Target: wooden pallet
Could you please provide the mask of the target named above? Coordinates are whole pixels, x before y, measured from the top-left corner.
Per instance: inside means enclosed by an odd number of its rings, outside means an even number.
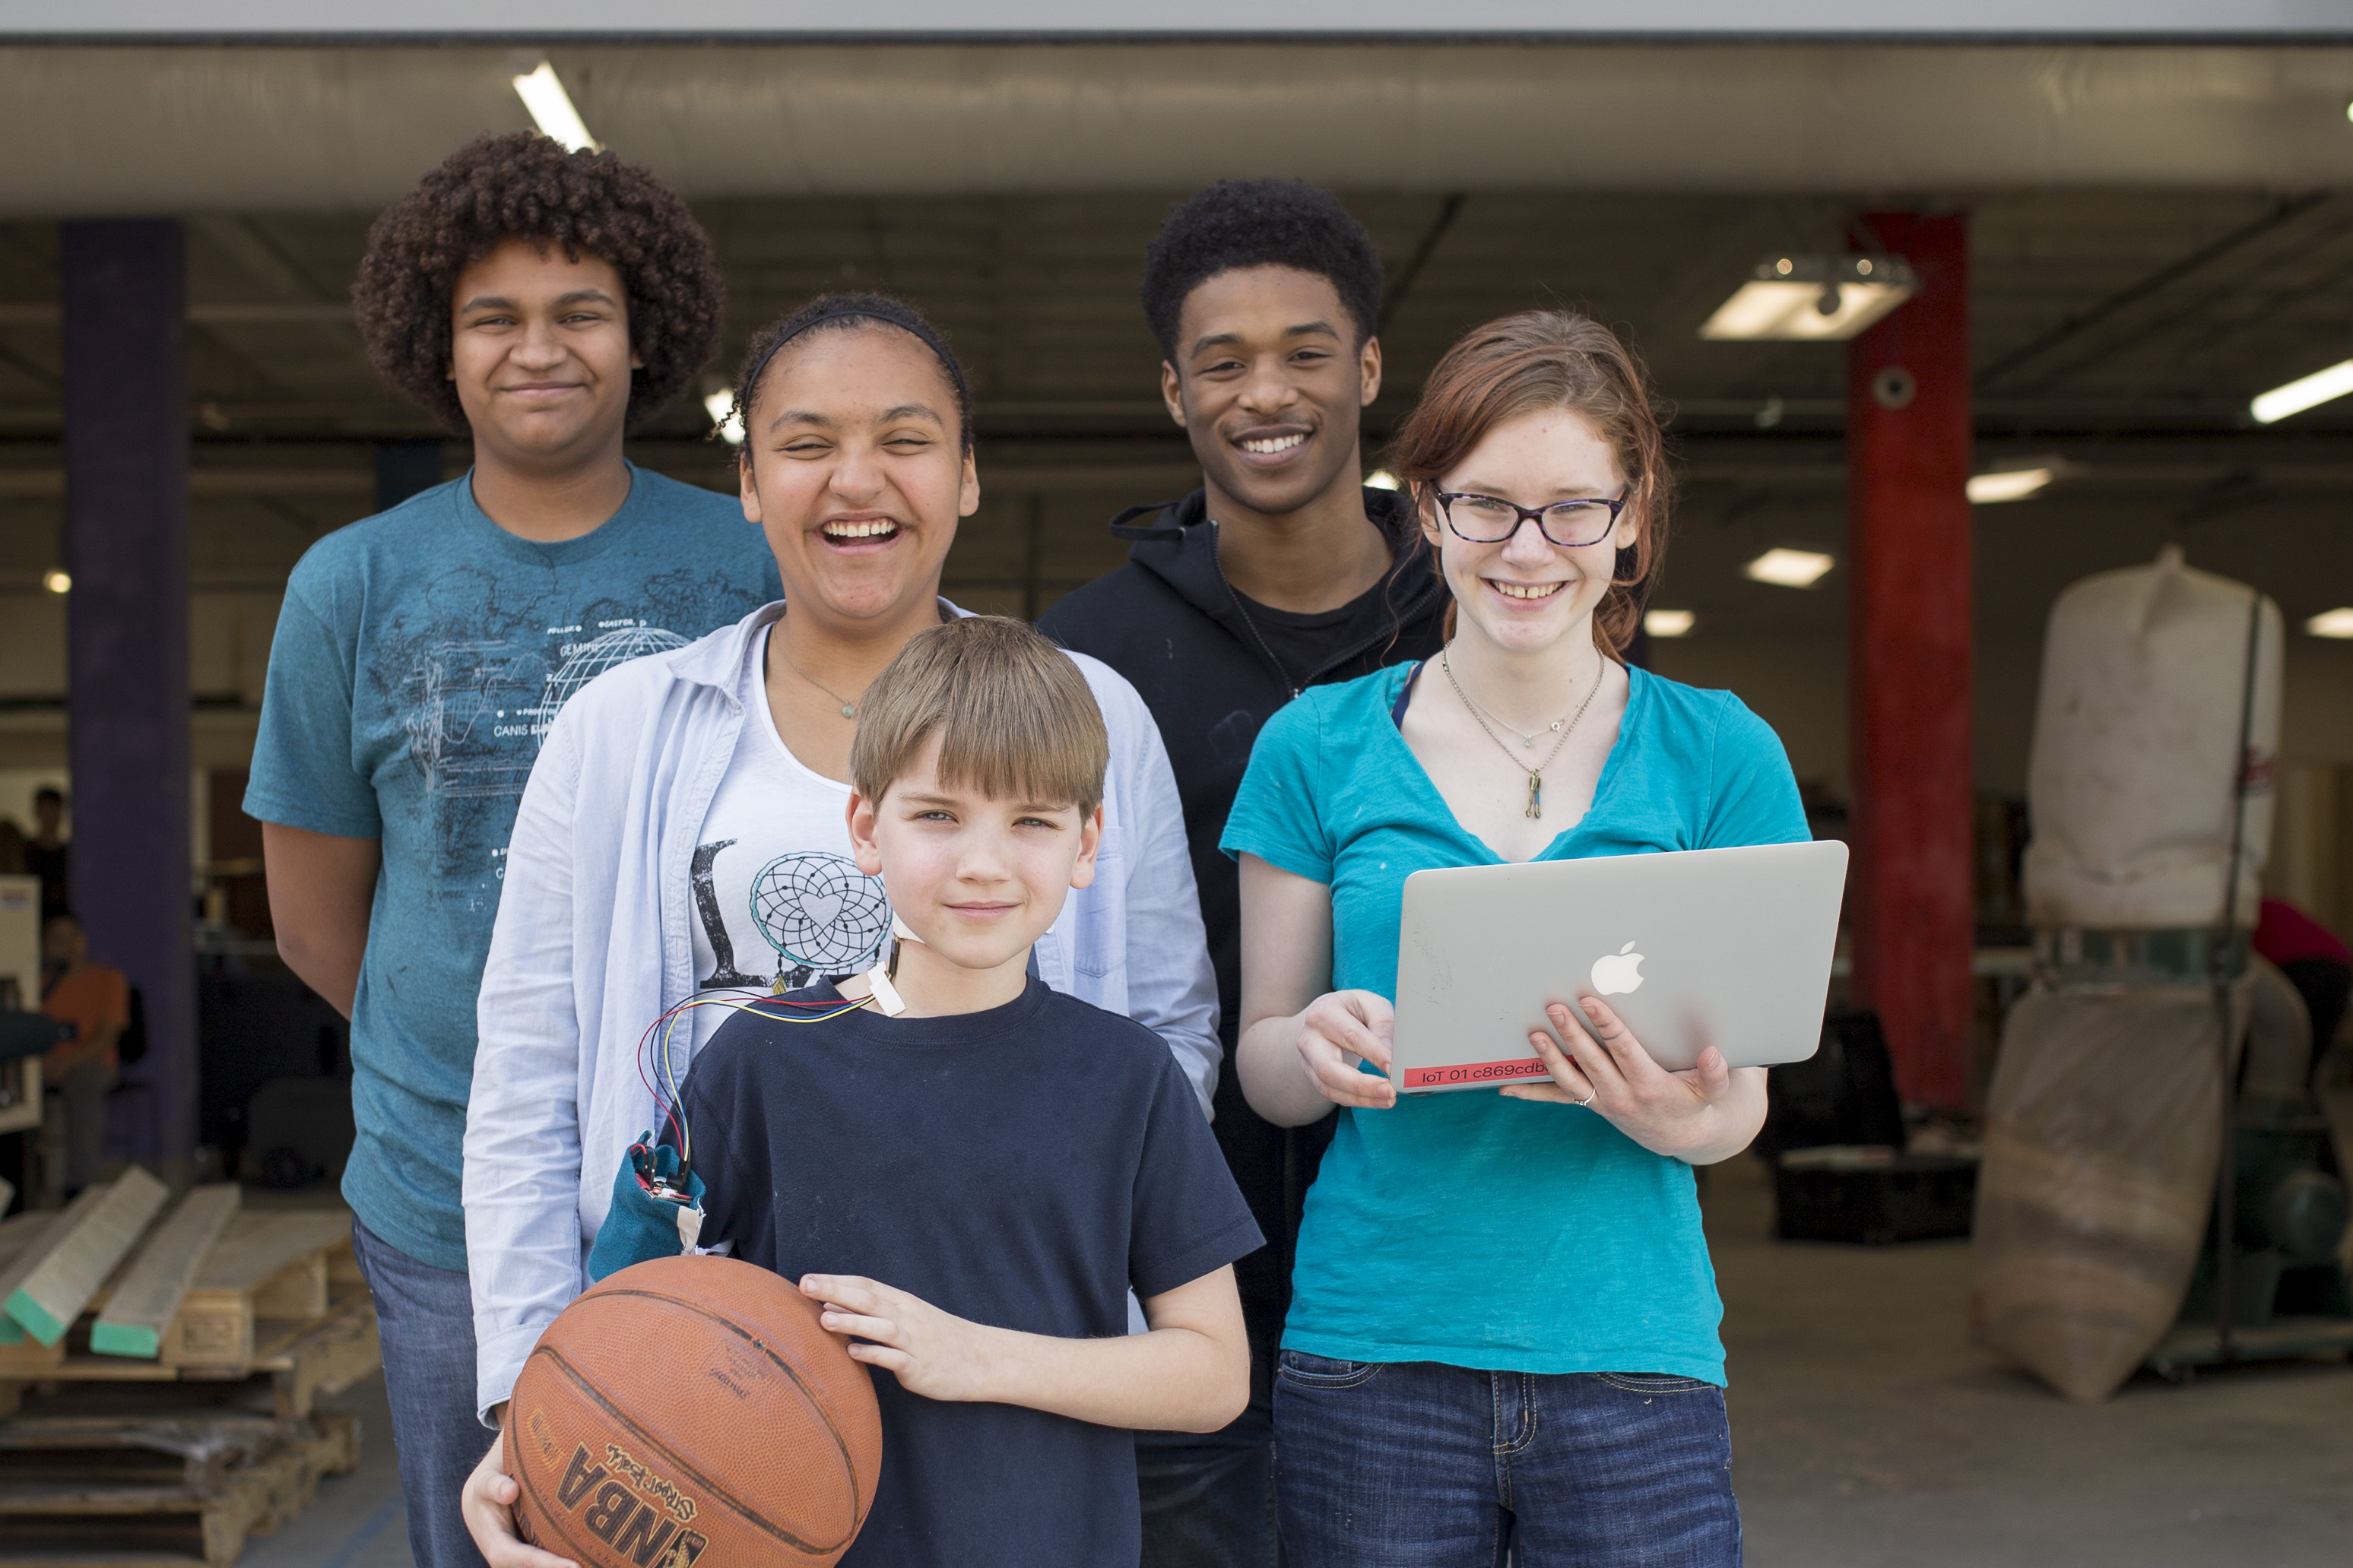
[[[192,1198],[122,1257],[111,1279],[90,1294],[74,1327],[49,1344],[30,1334],[0,1346],[0,1415],[15,1408],[26,1385],[56,1382],[155,1383],[181,1381],[223,1382],[269,1375],[279,1416],[307,1416],[318,1394],[338,1392],[375,1369],[382,1361],[375,1312],[352,1253],[349,1216],[337,1210],[239,1213],[225,1219],[191,1213]],[[174,1226],[190,1219],[213,1223],[213,1237],[195,1261],[181,1260],[168,1291],[153,1289],[157,1255],[173,1251]],[[49,1215],[0,1226],[0,1255],[50,1244]],[[119,1353],[124,1344],[153,1347],[153,1354]],[[118,1353],[102,1353],[111,1328]]]
[[[254,1353],[239,1363],[213,1366],[184,1366],[73,1351],[24,1382],[138,1384],[234,1382],[267,1375],[271,1381],[275,1414],[287,1419],[310,1415],[319,1394],[339,1393],[381,1365],[381,1344],[373,1301],[362,1289],[338,1294],[325,1316],[311,1320],[258,1320]],[[6,1384],[0,1384],[0,1412],[7,1408]]]
[[[322,1477],[351,1471],[359,1457],[358,1420],[347,1415],[324,1415],[301,1421],[232,1415],[204,1419],[25,1418],[0,1424],[0,1566],[24,1568],[225,1568],[240,1555],[248,1538],[276,1530],[311,1503]]]

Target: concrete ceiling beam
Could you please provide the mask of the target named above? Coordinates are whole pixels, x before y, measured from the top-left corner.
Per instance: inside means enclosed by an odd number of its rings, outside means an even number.
[[[1975,47],[1461,44],[1359,44],[555,46],[551,56],[594,133],[693,198],[815,195],[961,195],[1177,190],[1226,174],[1293,174],[1344,187],[1445,194],[1531,187],[1638,191],[1936,194],[2023,186],[2315,187],[2344,182],[2353,50],[2341,47]],[[119,211],[363,211],[389,202],[470,134],[527,129],[511,47],[58,47],[0,49],[0,212],[51,216]]]

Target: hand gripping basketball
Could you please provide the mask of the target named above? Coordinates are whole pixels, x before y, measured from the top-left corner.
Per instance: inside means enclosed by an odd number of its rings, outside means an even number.
[[[818,1306],[769,1270],[723,1258],[691,1256],[657,1259],[619,1270],[575,1300],[543,1333],[517,1380],[508,1408],[501,1458],[518,1492],[512,1510],[522,1540],[587,1568],[692,1568],[755,1562],[830,1567],[851,1544],[871,1507],[881,1462],[881,1426],[870,1375],[818,1322]]]

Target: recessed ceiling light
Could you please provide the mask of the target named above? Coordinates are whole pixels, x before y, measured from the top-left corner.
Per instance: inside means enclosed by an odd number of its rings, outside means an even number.
[[[63,570],[52,568],[44,574],[41,580],[42,586],[50,593],[62,595],[69,593],[72,584],[70,575]]]
[[[2051,483],[2056,476],[2056,469],[2048,466],[1987,472],[1972,476],[1966,482],[1966,497],[1972,504],[1990,504],[2021,500],[2038,493]]]
[[[1900,258],[1836,257],[1778,257],[1759,263],[1750,279],[1715,310],[1699,331],[1703,339],[1720,341],[1834,341],[1854,337],[1902,304],[1917,290],[1916,278]]]
[[[1787,587],[1808,588],[1834,567],[1834,557],[1823,552],[1777,547],[1752,560],[1743,569],[1743,574],[1752,580]]]
[[[1365,488],[1394,491],[1401,488],[1396,474],[1385,468],[1374,470],[1366,476],[1363,482]]]
[[[743,423],[734,405],[733,391],[723,390],[709,394],[702,401],[717,432],[727,444],[740,446],[744,438]]]
[[[513,85],[540,131],[572,152],[602,150],[593,138],[550,62],[543,59],[532,72],[512,77]]]
[[[1694,611],[1676,609],[1651,609],[1645,614],[1643,624],[1645,632],[1651,637],[1662,638],[1681,637],[1690,633],[1695,622]]]
[[[2310,617],[2304,625],[2308,634],[2317,637],[2338,639],[2353,639],[2353,605],[2332,609]]]
[[[2253,418],[2261,424],[2274,423],[2353,392],[2353,360],[2348,360],[2259,395],[2249,406]]]

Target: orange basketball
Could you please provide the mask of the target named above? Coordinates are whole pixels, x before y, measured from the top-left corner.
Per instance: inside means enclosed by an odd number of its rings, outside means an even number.
[[[613,1274],[572,1302],[541,1337],[514,1385],[507,1415],[505,1464],[522,1489],[516,1511],[525,1539],[590,1568],[687,1568],[708,1554],[707,1568],[750,1564],[832,1565],[853,1542],[873,1500],[882,1449],[879,1413],[869,1373],[818,1321],[819,1307],[770,1270],[719,1257],[679,1257],[641,1263]]]

